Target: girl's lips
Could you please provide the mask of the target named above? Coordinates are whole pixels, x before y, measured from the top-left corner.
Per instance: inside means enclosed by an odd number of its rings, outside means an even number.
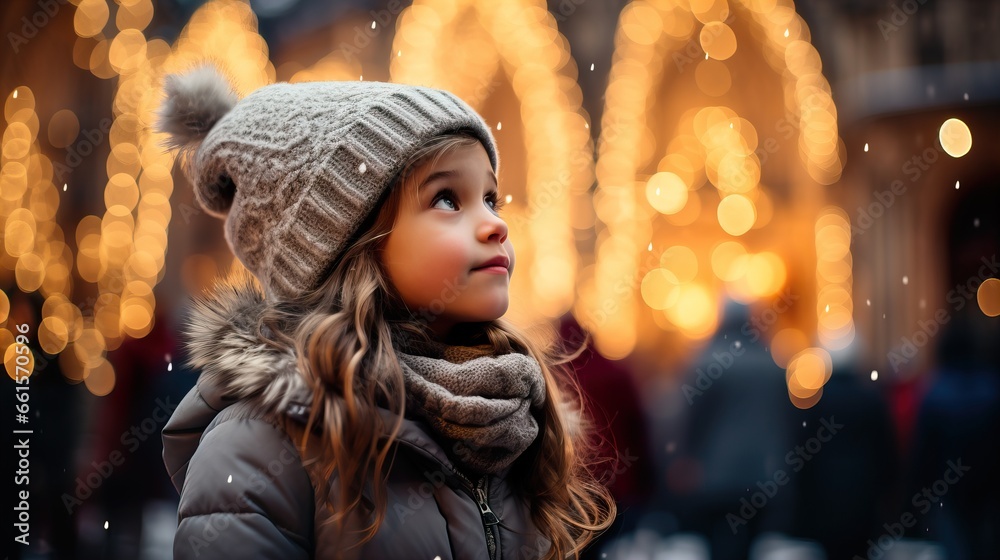
[[[508,274],[508,269],[502,266],[490,266],[481,268],[473,269],[473,272],[485,272],[495,274]]]

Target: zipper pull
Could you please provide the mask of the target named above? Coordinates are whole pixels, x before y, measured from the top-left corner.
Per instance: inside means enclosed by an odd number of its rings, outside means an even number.
[[[489,476],[484,476],[476,487],[475,489],[478,497],[478,505],[485,525],[497,525],[499,520],[490,507],[488,501],[488,495],[485,489],[485,485]]]

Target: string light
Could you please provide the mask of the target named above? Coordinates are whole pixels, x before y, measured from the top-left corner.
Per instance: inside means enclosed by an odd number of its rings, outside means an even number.
[[[2,162],[0,169],[0,216],[4,217],[0,231],[0,275],[6,283],[28,293],[38,292],[43,299],[40,322],[37,327],[37,340],[42,350],[50,354],[58,354],[81,332],[82,320],[78,309],[71,303],[73,258],[62,229],[56,219],[59,197],[56,181],[59,162],[53,163],[41,150],[38,139],[39,123],[34,94],[28,86],[19,86],[11,91],[4,103],[6,126],[0,151]],[[10,365],[14,356],[8,337],[10,331],[1,329],[0,340],[9,353],[3,357]],[[6,294],[0,291],[4,322],[11,303]],[[34,355],[29,354],[28,375],[34,371]],[[8,374],[15,377],[15,368],[7,367]]]
[[[838,181],[843,169],[835,108],[817,50],[809,43],[805,23],[792,7],[750,1],[740,2],[750,16],[731,28],[725,10],[681,3],[637,0],[626,5],[619,17],[615,56],[610,70],[596,167],[597,185],[593,200],[598,226],[595,262],[582,289],[578,317],[600,317],[590,325],[596,347],[605,355],[620,359],[639,347],[662,347],[662,337],[653,329],[639,329],[647,321],[686,338],[699,339],[712,335],[719,319],[717,305],[687,305],[683,314],[676,310],[687,294],[706,294],[709,302],[725,296],[747,303],[776,294],[789,282],[812,287],[811,278],[790,278],[785,262],[803,250],[819,250],[800,243],[810,235],[792,235],[771,250],[747,249],[760,242],[755,232],[777,219],[783,231],[810,231],[815,224],[801,215],[819,215],[819,203],[799,205],[795,216],[775,210],[769,191],[761,182],[761,147],[755,126],[724,103],[704,104],[699,100],[666,119],[678,122],[676,129],[662,130],[646,109],[657,104],[652,97],[664,95],[664,84],[691,80],[708,98],[729,97],[733,77],[725,61],[740,50],[740,41],[758,42],[747,53],[762,51],[783,87],[784,105],[777,108],[793,117],[792,127],[799,130],[797,160],[806,177],[823,186]],[[695,241],[690,248],[698,261],[711,261],[712,267],[676,287],[684,293],[672,304],[674,272],[644,257],[650,237],[676,235],[669,226],[683,227]],[[837,249],[822,265],[823,285],[841,289],[850,278],[849,243],[843,243],[843,219],[820,236],[820,246]],[[828,338],[823,347],[843,345],[853,337],[853,323],[848,329],[850,294],[819,304],[820,311],[830,304]],[[695,37],[704,51],[693,63],[685,52]],[[808,322],[807,311],[792,310],[781,321]],[[799,343],[813,335],[785,335],[791,348],[804,349]],[[645,280],[633,291],[620,281],[623,275]],[[746,33],[746,25],[759,27],[761,34]],[[747,243],[731,242],[731,238],[747,236]],[[715,187],[713,194],[701,187],[707,183]],[[655,153],[657,147],[666,145],[664,153]],[[684,188],[673,189],[674,180]]]
[[[828,350],[840,350],[847,347],[853,341],[855,334],[853,315],[851,256],[850,252],[851,232],[849,219],[843,210],[834,206],[827,206],[821,210],[815,224],[815,243],[817,259],[816,274],[818,294],[817,301],[818,312],[817,330],[820,343]],[[909,280],[904,277],[904,285]]]

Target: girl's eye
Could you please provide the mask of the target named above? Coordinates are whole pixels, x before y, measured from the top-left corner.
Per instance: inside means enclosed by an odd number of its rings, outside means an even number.
[[[435,197],[432,203],[432,207],[436,207],[439,201],[447,201],[451,204],[452,208],[457,208],[457,204],[458,198],[454,191],[448,188],[444,188]],[[485,200],[490,203],[494,212],[499,214],[506,203],[504,199],[499,198],[498,193],[494,191],[485,196]]]
[[[436,207],[438,202],[444,200],[450,201],[453,207],[457,206],[454,204],[457,198],[452,190],[448,189],[442,189],[435,197],[432,203],[432,207]]]
[[[487,195],[486,200],[492,203],[494,212],[498,213],[502,210],[506,203],[505,199],[499,197],[497,192],[494,191]]]

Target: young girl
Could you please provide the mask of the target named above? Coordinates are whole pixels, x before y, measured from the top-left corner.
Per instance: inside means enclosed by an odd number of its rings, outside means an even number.
[[[542,345],[500,318],[506,312],[514,258],[497,186],[498,157],[490,128],[466,103],[444,90],[377,82],[324,82],[268,85],[238,101],[224,78],[209,66],[168,78],[158,126],[175,148],[203,209],[225,220],[225,239],[243,265],[195,304],[185,335],[190,364],[202,372],[163,430],[164,462],[181,496],[174,547],[175,558],[248,558],[505,559],[574,557],[614,520],[616,505],[592,473],[591,441],[576,389],[554,344]]]

